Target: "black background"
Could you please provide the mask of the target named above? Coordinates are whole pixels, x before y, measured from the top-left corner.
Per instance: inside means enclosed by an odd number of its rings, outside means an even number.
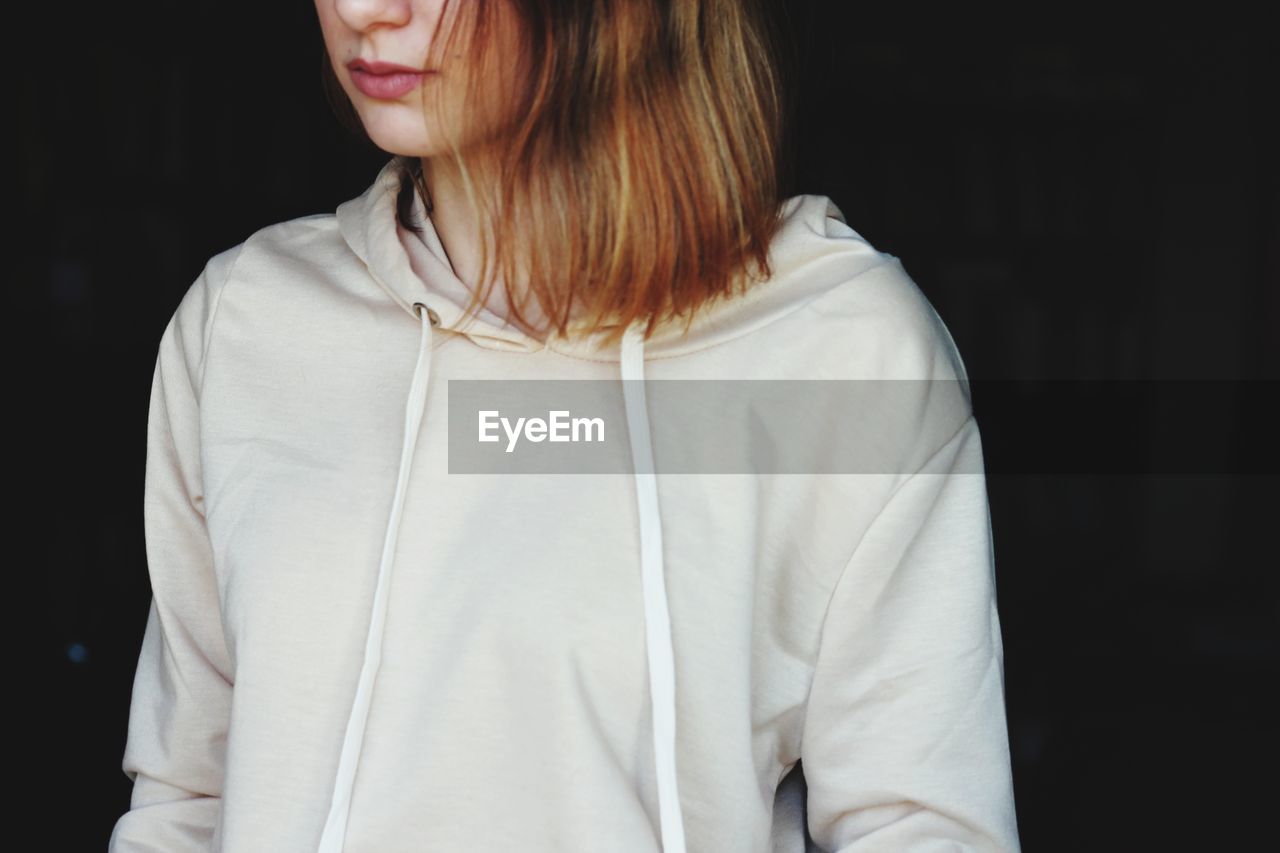
[[[1280,608],[1272,543],[1278,511],[1273,405],[1280,377],[1280,236],[1277,229],[1275,40],[1255,21],[1119,22],[1074,8],[1040,7],[1035,21],[964,17],[941,22],[914,8],[889,14],[807,1],[786,4],[797,62],[793,192],[831,195],[851,226],[878,248],[897,255],[949,325],[972,377],[989,470],[1016,794],[1024,850],[1242,849],[1274,835],[1267,817],[1274,803]],[[14,820],[37,830],[39,850],[101,850],[131,791],[120,768],[132,680],[149,598],[141,513],[146,404],[160,331],[206,260],[267,224],[332,209],[366,188],[386,156],[351,141],[329,112],[319,84],[321,40],[312,4],[291,1],[51,6],[36,20],[11,19],[11,209],[18,212],[8,276],[12,388],[21,395],[8,471],[34,477],[10,487],[29,516],[13,532],[11,579],[35,586],[10,598],[11,624],[25,621],[9,703],[19,713],[10,776],[28,802]],[[1029,418],[1001,381],[1074,383],[1069,410],[1086,414],[1106,455],[1076,452],[1082,435],[1060,418]]]

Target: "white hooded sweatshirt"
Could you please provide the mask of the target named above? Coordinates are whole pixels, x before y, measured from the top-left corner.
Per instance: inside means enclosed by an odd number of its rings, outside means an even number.
[[[531,851],[551,853],[804,853],[804,824],[822,851],[1018,851],[992,541],[979,433],[962,360],[943,323],[896,257],[872,249],[826,196],[793,196],[771,254],[775,275],[698,319],[687,336],[677,323],[643,342],[633,327],[619,346],[598,350],[596,335],[544,344],[484,311],[463,330],[467,295],[418,200],[422,237],[396,225],[397,180],[389,161],[370,188],[335,211],[271,225],[211,259],[182,299],[159,342],[149,414],[144,512],[147,557],[153,595],[135,678],[123,768],[135,787],[109,841],[113,853]],[[951,404],[904,416],[903,445],[915,461],[877,474],[654,474],[644,383],[625,382],[625,411],[633,474],[450,474],[446,429],[449,380],[492,379],[943,379],[965,390]],[[868,439],[853,427],[829,431],[824,452]]]

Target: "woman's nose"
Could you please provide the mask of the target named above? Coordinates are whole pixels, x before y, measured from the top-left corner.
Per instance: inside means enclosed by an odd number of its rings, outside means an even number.
[[[362,31],[368,30],[380,25],[393,26],[403,26],[409,22],[413,13],[411,0],[333,0],[336,12],[346,25],[355,30]]]

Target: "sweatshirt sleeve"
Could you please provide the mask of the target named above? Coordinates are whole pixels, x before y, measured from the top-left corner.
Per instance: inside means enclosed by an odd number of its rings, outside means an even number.
[[[199,439],[199,401],[206,346],[220,291],[233,256],[233,249],[214,257],[187,291],[161,336],[153,374],[147,427],[144,490],[144,535],[152,596],[134,679],[122,770],[133,783],[130,809],[116,820],[109,842],[110,853],[182,853],[213,850],[222,794],[225,746],[234,677],[222,628],[220,601],[205,521]]]
[[[973,416],[916,472],[902,481],[869,527],[836,583],[824,623],[801,742],[810,835],[822,850],[843,853],[952,851],[1019,852],[1004,701],[1003,649],[994,588],[994,551],[979,431]]]

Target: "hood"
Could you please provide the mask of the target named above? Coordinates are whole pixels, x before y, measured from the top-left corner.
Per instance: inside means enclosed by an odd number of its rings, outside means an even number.
[[[392,157],[365,193],[338,206],[336,219],[343,239],[388,295],[420,329],[420,343],[415,370],[407,393],[399,470],[381,556],[363,662],[341,750],[330,806],[318,850],[322,853],[340,853],[381,654],[390,576],[430,375],[433,334],[437,329],[465,335],[473,344],[492,349],[529,352],[551,349],[567,356],[619,362],[636,489],[645,630],[662,850],[666,853],[685,853],[684,829],[677,785],[675,667],[665,583],[661,518],[643,380],[645,359],[693,352],[748,333],[802,307],[812,299],[874,267],[897,262],[896,257],[877,251],[845,224],[840,210],[827,196],[799,195],[784,201],[783,224],[769,250],[774,276],[731,299],[716,301],[712,310],[699,311],[687,332],[683,323],[661,324],[647,341],[643,336],[644,322],[631,324],[616,347],[602,347],[603,330],[540,341],[483,307],[472,317],[464,312],[471,291],[456,275],[432,223],[415,193],[415,211],[424,231],[421,237],[400,227],[394,214],[399,181]]]
[[[336,214],[340,232],[347,245],[368,267],[375,280],[411,319],[415,317],[414,303],[422,302],[438,317],[437,329],[464,334],[475,344],[491,349],[533,352],[547,348],[565,355],[590,359],[620,361],[620,347],[601,348],[604,331],[541,342],[483,307],[473,319],[463,313],[472,291],[456,275],[420,198],[415,193],[414,212],[424,231],[421,238],[399,227],[394,214],[399,186],[395,156],[386,163],[366,192],[338,206]],[[807,302],[875,266],[898,262],[894,256],[877,251],[845,224],[843,214],[832,200],[822,195],[798,195],[786,200],[782,207],[783,224],[769,250],[774,276],[767,281],[753,284],[746,293],[699,310],[686,336],[683,323],[663,324],[644,343],[650,357],[669,357],[695,351],[747,333],[803,306]]]

